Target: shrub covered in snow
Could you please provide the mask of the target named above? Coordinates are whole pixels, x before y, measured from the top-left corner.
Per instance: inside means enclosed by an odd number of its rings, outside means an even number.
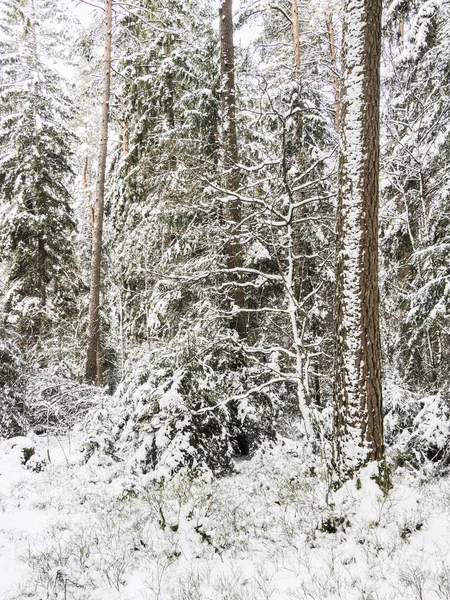
[[[28,397],[33,399],[30,408],[30,425],[36,433],[45,432],[61,433],[71,429],[78,422],[83,419],[88,411],[96,403],[101,392],[92,386],[76,381],[69,371],[57,364],[46,368],[36,369],[34,373],[29,373],[27,377],[26,392]]]
[[[26,464],[35,453],[35,444],[30,438],[23,436],[17,436],[4,441],[0,445],[0,456],[3,458],[8,455],[16,464]],[[1,463],[5,463],[4,459]]]
[[[275,414],[273,400],[268,393],[248,394],[248,383],[251,379],[251,369],[235,369],[236,361],[242,360],[237,351],[233,337],[227,330],[222,345],[201,335],[189,335],[175,343],[160,347],[134,361],[133,368],[126,377],[111,400],[89,420],[88,456],[97,450],[104,454],[128,461],[134,471],[150,474],[157,479],[169,476],[183,468],[221,473],[229,469],[231,457],[236,453],[248,454],[263,439],[273,436],[272,424]],[[256,401],[259,405],[259,411],[254,410]]]
[[[448,389],[443,389],[437,394],[423,398],[421,402],[421,409],[414,418],[412,434],[408,444],[408,452],[411,456],[412,462],[417,468],[424,464],[429,470],[443,474],[449,472],[450,464],[450,398]]]
[[[22,360],[18,351],[13,345],[0,340],[0,440],[23,434],[26,430],[28,426],[28,410],[26,406],[21,378],[21,371],[23,368]]]
[[[385,420],[386,436],[389,452],[395,463],[415,470],[424,467],[426,471],[436,474],[448,474],[450,465],[450,390],[448,386],[444,387],[436,394],[424,396],[418,393],[414,393],[396,386],[391,385],[386,389],[385,398],[386,415]]]

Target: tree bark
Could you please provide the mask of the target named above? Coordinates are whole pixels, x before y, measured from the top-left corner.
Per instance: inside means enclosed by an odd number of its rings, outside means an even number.
[[[334,99],[334,117],[336,129],[339,129],[340,117],[340,90],[337,61],[337,53],[335,41],[335,36],[332,11],[328,10],[326,14],[326,20],[329,42],[329,47],[331,60],[332,80]]]
[[[105,0],[105,38],[104,61],[104,74],[102,108],[102,117],[99,148],[95,206],[95,215],[93,231],[92,250],[89,319],[89,334],[86,367],[86,380],[101,386],[102,380],[100,302],[103,224],[104,210],[105,181],[106,169],[111,78],[112,15],[112,0]]]
[[[292,26],[294,57],[295,77],[298,81],[300,79],[301,61],[300,31],[297,0],[291,0]]]
[[[341,154],[340,158],[337,231],[336,304],[336,345],[334,399],[334,462],[341,479],[350,476],[370,460],[381,461],[384,451],[382,406],[378,273],[379,136],[381,27],[382,0],[345,0],[343,52],[344,82],[341,109]]]
[[[301,85],[301,57],[300,28],[298,9],[298,0],[291,0],[292,39],[293,43],[294,73],[294,80],[296,84],[296,97],[292,108],[297,111],[296,116],[295,148],[300,168],[303,162],[303,151],[302,147],[303,129],[303,117],[301,109],[300,97]]]
[[[405,27],[405,17],[401,15],[399,22],[399,41],[400,51],[402,52],[404,51],[404,47]]]
[[[233,14],[232,0],[221,0],[219,12],[220,21],[222,94],[222,117],[223,121],[222,134],[223,163],[224,173],[224,186],[231,192],[238,191],[240,183],[240,174],[238,166],[238,148],[236,122],[235,63],[234,65]],[[238,311],[244,307],[245,299],[243,289],[239,284],[240,276],[236,270],[243,267],[243,251],[241,241],[241,204],[238,198],[230,194],[226,201],[223,214],[228,226],[228,238],[226,246],[227,260],[227,266],[231,270],[230,279],[234,284],[231,289],[231,300],[234,306],[235,314],[231,322],[231,327],[242,337],[246,336],[246,320],[243,312]]]
[[[126,156],[129,154],[129,132],[128,123],[124,120],[122,123],[122,135],[123,151],[123,155]]]
[[[86,190],[88,187],[88,180],[87,180],[89,165],[89,157],[90,156],[86,155],[84,161],[82,175],[82,180],[83,186]]]

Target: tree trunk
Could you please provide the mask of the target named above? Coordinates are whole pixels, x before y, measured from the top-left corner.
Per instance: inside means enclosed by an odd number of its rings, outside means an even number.
[[[223,131],[222,135],[224,180],[224,185],[231,193],[239,190],[240,176],[238,165],[238,151],[236,121],[236,106],[233,31],[233,17],[232,0],[221,0],[219,12],[220,20],[221,58]],[[228,240],[226,245],[227,261],[228,269],[235,271],[230,273],[230,279],[234,284],[231,289],[231,299],[236,313],[231,322],[231,326],[243,338],[246,334],[246,320],[243,312],[238,311],[244,307],[244,297],[243,288],[238,285],[240,281],[240,274],[236,270],[243,267],[243,251],[241,243],[241,204],[239,199],[230,194],[226,201],[223,214],[228,226]]]
[[[288,290],[288,298],[291,326],[296,354],[296,363],[295,368],[298,379],[297,389],[300,411],[304,421],[307,437],[313,439],[313,430],[308,405],[311,399],[308,382],[309,376],[309,360],[304,346],[302,329],[299,324],[303,317],[299,314],[298,304],[312,290],[308,289],[311,280],[314,276],[314,259],[306,258],[314,253],[308,240],[304,225],[301,220],[306,214],[307,210],[304,206],[293,211],[293,223],[288,226],[288,236],[291,242],[288,254],[288,261],[293,263],[293,285]],[[294,141],[294,151],[299,171],[304,172],[308,165],[308,158],[305,154],[303,146],[303,118],[301,98],[302,70],[302,60],[298,0],[291,0],[291,12],[294,70],[294,81],[296,85],[296,98],[292,108],[296,111],[296,125]],[[304,199],[304,195],[301,190],[290,195],[290,201],[297,203]],[[320,370],[320,357],[316,357],[316,371]],[[320,383],[317,377],[314,384],[320,389]],[[285,173],[285,182],[289,181]],[[289,273],[286,281],[290,281]],[[320,398],[320,391],[316,395]]]
[[[126,156],[129,154],[129,132],[128,123],[124,120],[122,123],[122,135],[123,151],[123,155]]]
[[[335,41],[335,36],[333,20],[333,15],[330,9],[326,14],[326,20],[329,42],[329,47],[331,60],[332,80],[334,99],[334,114],[336,129],[339,129],[340,117],[340,89],[338,73],[337,57],[337,53]]]
[[[340,478],[349,477],[370,460],[380,461],[384,454],[379,318],[378,257],[379,138],[381,23],[382,0],[344,0],[344,35],[343,50],[344,84],[341,108],[341,154],[340,158],[337,231],[336,306],[336,347],[334,401],[334,461]]]
[[[88,179],[89,161],[89,157],[90,156],[86,155],[84,161],[82,175],[82,181],[84,189],[88,189]]]
[[[105,179],[106,171],[109,112],[111,78],[111,54],[112,32],[112,0],[105,0],[105,26],[104,77],[102,107],[102,117],[99,148],[94,221],[92,247],[91,278],[89,318],[89,334],[86,367],[86,379],[90,382],[102,385],[102,369],[100,331],[100,300],[102,241],[104,208]]]
[[[403,52],[404,50],[405,27],[405,17],[401,15],[399,22],[399,41],[400,51]]]
[[[297,0],[291,0],[292,24],[293,45],[294,53],[294,57],[295,77],[298,81],[300,79],[301,61],[300,33],[299,21]]]
[[[297,110],[296,117],[295,146],[295,150],[298,160],[300,169],[303,162],[303,151],[302,147],[303,129],[303,118],[300,101],[301,81],[301,54],[300,33],[300,29],[298,9],[298,0],[291,0],[292,39],[293,43],[294,73],[294,79],[296,86],[296,96],[293,105],[293,110]]]

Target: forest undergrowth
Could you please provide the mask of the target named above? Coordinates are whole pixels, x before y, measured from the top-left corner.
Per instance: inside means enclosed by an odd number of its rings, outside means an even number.
[[[449,563],[450,525],[450,483],[447,478],[426,477],[408,467],[397,467],[393,474],[393,487],[385,496],[374,480],[372,464],[336,492],[331,491],[325,465],[302,441],[280,436],[276,442],[264,444],[251,459],[235,458],[231,475],[213,479],[208,473],[182,471],[164,483],[152,481],[147,475],[133,476],[119,463],[97,453],[86,463],[80,451],[81,430],[71,437],[36,438],[37,451],[29,469],[21,465],[19,454],[3,454],[0,460],[0,598],[5,600],[34,599],[120,600],[151,599],[165,600],[374,599],[450,599]]]

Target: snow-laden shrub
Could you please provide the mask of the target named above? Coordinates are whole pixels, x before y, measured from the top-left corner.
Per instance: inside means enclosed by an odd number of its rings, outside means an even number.
[[[85,417],[88,410],[98,403],[100,394],[98,390],[92,386],[77,382],[68,370],[60,365],[55,365],[37,370],[27,376],[26,391],[28,397],[32,399],[32,403],[30,407],[30,426],[37,432],[47,432],[60,433],[68,430]]]
[[[17,436],[4,441],[0,445],[0,474],[11,471],[19,466],[27,464],[35,454],[35,443],[30,438],[22,436]]]
[[[269,394],[261,392],[247,395],[246,391],[254,382],[252,369],[243,366],[232,334],[228,330],[215,332],[224,336],[219,344],[216,337],[207,338],[203,334],[190,332],[185,337],[176,339],[164,346],[159,346],[132,360],[132,367],[109,402],[99,411],[89,417],[87,456],[96,451],[128,462],[131,469],[138,473],[152,473],[151,477],[157,479],[165,478],[184,468],[200,472],[210,471],[215,474],[223,473],[230,467],[232,455],[238,452],[246,454],[258,445],[259,441],[272,434],[271,424],[274,419],[273,400]]]
[[[413,428],[414,419],[420,409],[420,400],[419,396],[400,386],[395,384],[391,381],[387,381],[384,391],[384,406],[385,416],[384,421],[386,445],[395,456],[395,460],[403,461],[399,454],[403,455],[406,451]]]
[[[24,397],[23,387],[20,374],[23,368],[22,360],[18,351],[13,345],[0,340],[0,440],[24,434],[28,427],[28,412]]]
[[[434,395],[423,398],[422,403],[422,408],[414,418],[412,434],[408,444],[408,452],[411,456],[413,464],[418,467],[423,464],[431,463],[432,472],[448,473],[450,465],[450,406],[449,389],[444,389]]]
[[[385,392],[385,426],[386,442],[389,452],[395,463],[415,469],[426,466],[426,470],[436,473],[444,474],[448,472],[450,464],[450,389],[445,387],[435,394],[426,396],[403,389],[398,386],[390,385]]]

